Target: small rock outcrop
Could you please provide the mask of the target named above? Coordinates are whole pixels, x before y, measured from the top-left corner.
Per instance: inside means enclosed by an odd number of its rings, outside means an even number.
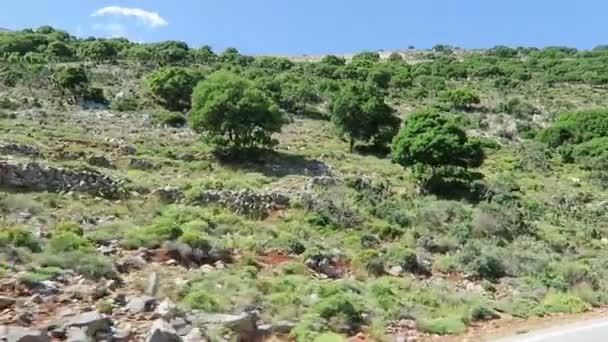
[[[99,156],[95,155],[97,156],[92,156],[87,159],[87,163],[92,166],[95,166],[105,168],[113,168],[114,166],[112,162],[107,157],[103,156]]]
[[[30,163],[25,165],[0,162],[0,187],[17,190],[36,191],[72,191],[89,193],[103,197],[110,198],[118,198],[123,194],[122,183],[102,174],[95,172],[83,170],[72,170],[47,166],[43,166],[37,163]]]
[[[151,170],[156,168],[155,164],[147,160],[141,159],[132,158],[130,161],[129,167],[133,169],[144,170]]]
[[[161,319],[154,322],[145,340],[147,342],[181,342],[182,338],[178,335],[173,327],[167,322]]]
[[[158,197],[161,202],[169,204],[181,202],[185,197],[184,193],[180,189],[173,187],[168,186],[166,187],[155,190],[152,194]]]

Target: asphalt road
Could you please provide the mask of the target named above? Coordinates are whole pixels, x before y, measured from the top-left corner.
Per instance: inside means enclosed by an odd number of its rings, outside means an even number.
[[[496,340],[490,340],[493,342],[580,342],[608,342],[608,318],[602,319],[598,319],[554,327],[545,330],[533,331],[515,336]]]

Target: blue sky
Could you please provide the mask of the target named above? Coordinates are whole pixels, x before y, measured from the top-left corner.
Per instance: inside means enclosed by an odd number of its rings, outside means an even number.
[[[218,52],[231,45],[248,54],[283,54],[290,55],[356,52],[367,49],[403,49],[411,45],[421,48],[427,48],[439,43],[471,48],[491,47],[499,44],[514,46],[533,46],[564,45],[582,48],[591,48],[598,44],[608,43],[608,26],[605,19],[608,14],[608,1],[604,0],[313,0],[116,0],[112,1],[92,0],[3,0],[0,6],[0,27],[18,29],[46,24],[65,29],[79,36],[100,36],[121,35],[136,41],[183,40],[194,46],[209,44]],[[104,8],[97,16],[91,15]]]

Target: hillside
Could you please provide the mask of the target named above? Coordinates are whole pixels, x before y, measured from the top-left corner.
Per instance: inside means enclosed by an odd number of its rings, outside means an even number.
[[[246,56],[233,49],[217,54],[208,48],[191,48],[180,42],[136,44],[123,39],[80,40],[49,27],[0,34],[0,209],[0,334],[46,335],[75,340],[84,333],[98,340],[201,341],[241,340],[352,341],[460,340],[517,319],[584,312],[607,305],[608,166],[608,50],[579,51],[561,47],[541,49],[500,47],[481,51],[465,51],[444,46],[395,54],[360,53],[346,60],[332,55],[310,60]],[[233,134],[257,119],[252,140],[261,146],[239,146]],[[394,126],[373,120],[386,102],[393,111],[382,118],[398,118]],[[225,113],[235,113],[237,125],[225,120],[218,129],[203,114],[226,120]],[[259,112],[280,116],[281,122],[266,122]],[[475,147],[484,153],[459,157]],[[363,98],[364,105],[352,105],[352,98]],[[225,126],[235,130],[217,135]],[[377,125],[383,129],[366,134]]]

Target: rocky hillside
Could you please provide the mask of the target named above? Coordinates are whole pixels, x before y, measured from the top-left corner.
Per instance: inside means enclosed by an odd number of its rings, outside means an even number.
[[[137,44],[122,40],[79,40],[52,28],[0,34],[0,304],[0,336],[10,341],[375,341],[460,341],[528,317],[580,313],[607,305],[608,179],[607,53],[601,48],[589,52],[565,48],[464,51],[438,45],[433,51],[412,51],[384,56],[365,51],[348,60],[328,55],[317,61],[297,61],[274,57],[249,57],[231,49],[219,55],[206,48],[193,49],[180,42]],[[219,129],[209,117],[220,118]]]

